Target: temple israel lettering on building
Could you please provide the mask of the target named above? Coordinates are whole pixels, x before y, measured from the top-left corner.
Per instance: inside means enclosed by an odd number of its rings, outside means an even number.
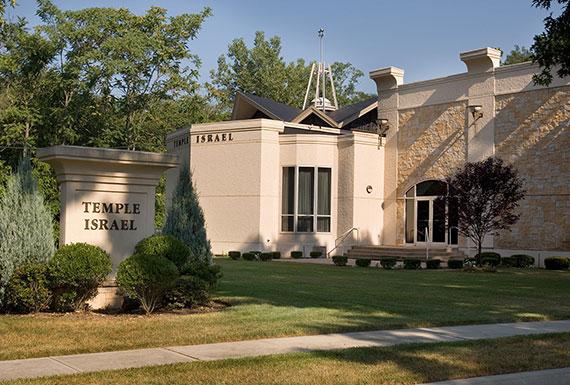
[[[107,217],[103,218],[100,217],[96,218],[89,217],[84,219],[85,226],[83,230],[97,230],[120,231],[136,231],[137,227],[135,223],[135,219],[125,219],[121,217],[127,216],[140,215],[141,213],[141,203],[121,203],[93,202],[85,201],[81,203],[84,214],[107,214]]]

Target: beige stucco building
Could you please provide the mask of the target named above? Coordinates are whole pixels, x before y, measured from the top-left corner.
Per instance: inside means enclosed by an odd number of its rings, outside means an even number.
[[[445,185],[440,181],[467,161],[477,161],[493,155],[513,164],[524,178],[527,195],[520,208],[522,217],[512,230],[486,239],[486,246],[507,254],[524,252],[537,256],[570,255],[570,80],[556,78],[548,88],[533,85],[532,78],[538,67],[528,63],[500,67],[500,51],[487,48],[459,54],[468,72],[405,85],[403,69],[389,67],[369,72],[377,87],[379,98],[329,111],[310,107],[303,111],[252,95],[237,94],[231,121],[193,125],[170,134],[167,139],[168,150],[189,161],[206,219],[208,233],[215,253],[225,253],[231,250],[278,250],[285,254],[292,250],[342,253],[355,244],[415,248],[457,248],[469,251],[469,243],[458,235],[449,209],[439,207],[433,199]],[[177,176],[176,169],[169,172],[168,190],[172,191]]]

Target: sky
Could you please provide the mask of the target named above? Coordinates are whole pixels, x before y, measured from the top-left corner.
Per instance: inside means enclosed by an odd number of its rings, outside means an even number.
[[[77,9],[89,7],[125,7],[140,15],[153,4],[165,8],[172,15],[197,12],[207,5],[213,9],[213,16],[206,20],[197,38],[189,44],[190,50],[202,59],[201,81],[209,80],[209,70],[216,67],[217,58],[227,51],[227,46],[233,39],[243,37],[250,47],[256,30],[264,31],[267,37],[276,35],[282,38],[282,55],[287,62],[302,58],[310,61],[319,59],[319,43],[317,32],[322,26],[325,30],[325,58],[327,62],[341,61],[351,63],[367,75],[360,80],[359,89],[374,94],[376,85],[367,77],[371,70],[394,65],[405,70],[405,83],[465,72],[465,66],[459,59],[459,52],[485,47],[498,47],[508,52],[516,45],[530,47],[534,35],[543,31],[543,20],[549,12],[531,7],[531,0],[399,0],[395,1],[375,0],[326,1],[270,0],[116,0],[54,0],[55,5],[63,9]],[[25,16],[33,26],[37,21],[35,0],[18,0],[16,9],[9,11],[8,16]]]

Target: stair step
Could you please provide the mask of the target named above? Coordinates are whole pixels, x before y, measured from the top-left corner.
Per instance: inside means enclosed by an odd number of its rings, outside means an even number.
[[[394,257],[399,259],[410,258],[426,258],[426,249],[417,247],[404,247],[382,246],[376,246],[364,245],[362,246],[354,246],[347,251],[346,255],[350,258],[363,258],[378,259],[381,257]],[[446,260],[456,258],[465,258],[466,256],[463,252],[456,249],[449,251],[447,249],[439,248],[429,248],[429,255],[430,259],[435,258]]]

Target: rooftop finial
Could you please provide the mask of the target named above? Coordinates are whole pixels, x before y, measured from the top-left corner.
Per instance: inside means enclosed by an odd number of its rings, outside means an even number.
[[[315,108],[324,111],[333,111],[338,109],[338,104],[332,76],[332,71],[330,65],[327,68],[324,57],[324,42],[325,30],[321,27],[318,31],[318,35],[320,42],[320,58],[319,63],[312,63],[311,72],[303,104],[303,110],[307,108],[307,103],[314,75],[316,80],[315,91],[315,97],[311,101]],[[326,100],[327,76],[329,79],[334,101],[334,106],[327,98]]]

